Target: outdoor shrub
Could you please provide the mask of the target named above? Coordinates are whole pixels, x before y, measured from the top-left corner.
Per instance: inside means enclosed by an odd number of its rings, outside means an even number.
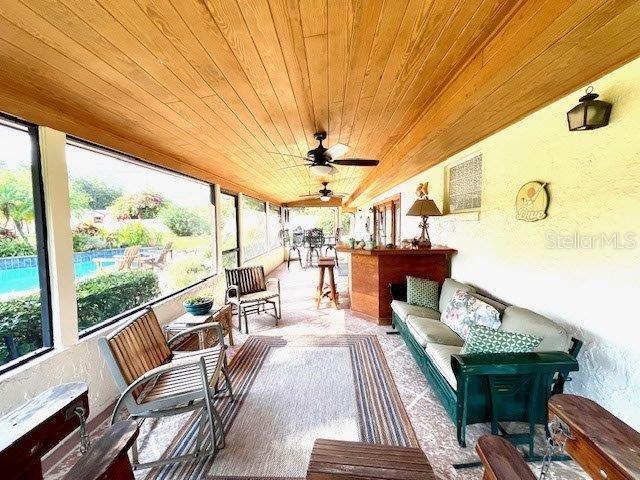
[[[124,226],[116,232],[116,241],[120,246],[124,247],[136,245],[143,246],[154,246],[161,242],[159,233],[147,228],[139,222],[133,222],[135,223],[130,223]]]
[[[79,224],[73,229],[73,233],[77,234],[81,234],[89,236],[99,236],[101,233],[100,229],[96,225],[88,222],[84,222]]]
[[[155,218],[165,203],[164,199],[160,194],[148,192],[139,194],[135,194],[118,197],[110,208],[113,214],[120,220],[131,219],[148,219]]]
[[[6,238],[0,238],[0,257],[12,257],[21,256],[36,255],[36,249],[28,242],[24,240],[13,239],[8,237]]]
[[[2,228],[4,229],[0,229],[0,239],[13,239],[13,240],[17,239],[17,236],[13,230],[6,228]]]
[[[175,289],[183,288],[196,282],[202,279],[208,275],[211,269],[212,261],[204,255],[197,254],[183,257],[172,261],[167,268],[169,277],[170,286]]]
[[[206,220],[201,217],[198,213],[191,209],[179,206],[172,205],[163,209],[160,214],[161,217],[166,226],[174,233],[179,236],[188,236],[201,235],[207,232],[210,226]]]
[[[79,325],[79,329],[83,330],[151,300],[160,294],[158,279],[155,273],[147,270],[135,270],[125,272],[105,273],[80,282],[76,285]],[[8,360],[8,354],[4,341],[4,335],[11,335],[18,347],[18,351],[21,355],[42,346],[40,319],[40,294],[29,294],[0,303],[0,365]]]
[[[133,270],[131,271],[102,274],[79,283],[76,288],[78,303],[79,330],[83,330],[104,321],[125,311],[131,309],[156,297],[160,294],[158,279],[155,273],[145,270]]]
[[[73,234],[73,248],[74,252],[86,252],[88,251],[105,249],[109,247],[107,241],[100,237],[83,234]]]

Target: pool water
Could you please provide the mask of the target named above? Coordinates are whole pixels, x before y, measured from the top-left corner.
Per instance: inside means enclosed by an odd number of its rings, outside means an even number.
[[[38,269],[35,267],[26,267],[22,268],[4,269],[0,270],[0,295],[14,293],[25,292],[38,289],[39,285]],[[83,262],[78,262],[74,264],[74,271],[76,280],[89,276],[95,273],[98,268],[96,263],[92,261],[87,261]],[[107,260],[102,262],[104,267],[108,267],[114,264],[115,260]]]

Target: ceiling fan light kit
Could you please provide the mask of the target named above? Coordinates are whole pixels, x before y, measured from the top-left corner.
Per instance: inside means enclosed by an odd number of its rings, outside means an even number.
[[[319,176],[333,175],[337,170],[333,166],[326,164],[312,164],[309,168],[311,173],[314,175]]]

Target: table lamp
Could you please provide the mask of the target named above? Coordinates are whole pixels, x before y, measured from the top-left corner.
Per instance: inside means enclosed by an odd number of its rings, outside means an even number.
[[[418,243],[418,248],[431,248],[431,243],[429,237],[427,228],[428,226],[428,216],[441,216],[442,214],[433,200],[427,198],[425,191],[415,201],[407,213],[407,216],[417,216],[422,218],[420,225],[422,231],[420,237],[417,239]]]

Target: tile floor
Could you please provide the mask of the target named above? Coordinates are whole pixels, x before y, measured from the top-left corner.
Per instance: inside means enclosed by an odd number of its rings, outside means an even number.
[[[269,315],[249,316],[250,334],[283,336],[302,335],[355,334],[375,334],[380,342],[400,394],[420,443],[435,471],[442,479],[478,479],[482,477],[482,468],[455,470],[451,464],[473,461],[478,459],[473,447],[479,436],[489,432],[489,425],[476,425],[469,427],[467,435],[467,448],[460,448],[457,443],[454,426],[399,335],[387,335],[390,327],[375,325],[349,309],[346,268],[342,267],[342,275],[336,275],[341,305],[337,311],[325,300],[317,310],[313,298],[318,275],[316,268],[302,269],[292,263],[289,271],[284,263],[271,275],[280,278],[283,303],[283,315],[277,327]],[[165,422],[160,425],[145,424],[140,436],[142,457],[156,457],[171,438],[184,420],[178,417],[172,422]],[[567,480],[589,478],[572,462],[557,462],[552,466],[550,478]],[[74,461],[75,453],[61,462],[46,476],[50,479],[57,479]],[[234,331],[236,345],[230,349],[229,354],[233,355],[246,339],[246,334]],[[533,464],[532,468],[538,473],[540,464]],[[539,451],[544,447],[541,433]],[[144,479],[144,470],[135,476]],[[343,266],[347,259],[341,259]]]

